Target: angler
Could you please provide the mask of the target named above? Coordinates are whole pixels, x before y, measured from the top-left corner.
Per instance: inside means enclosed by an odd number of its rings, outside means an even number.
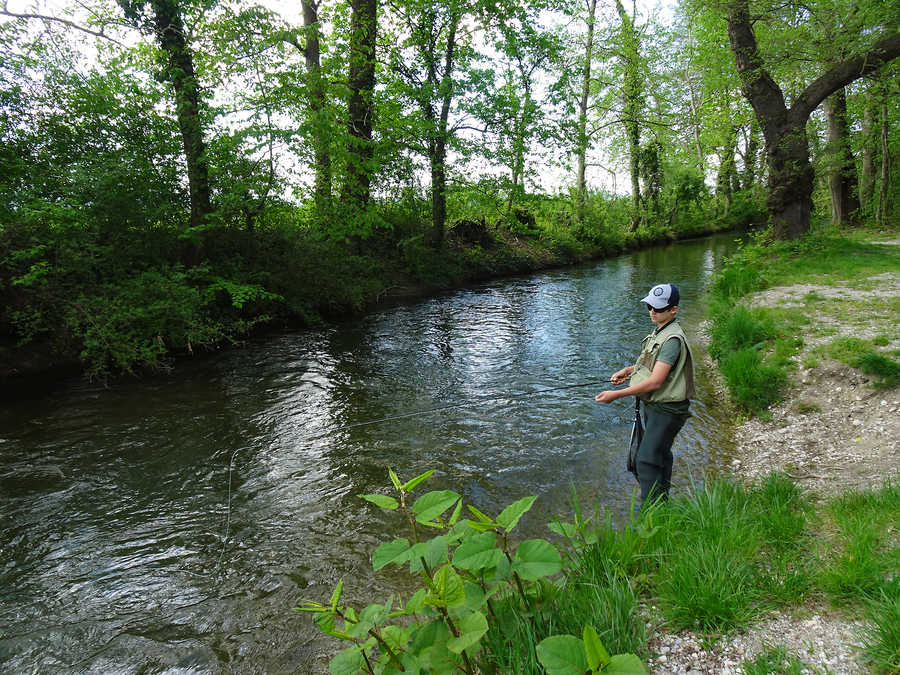
[[[694,384],[693,359],[685,334],[676,319],[680,297],[678,289],[672,283],[656,284],[641,301],[646,305],[655,328],[642,342],[640,355],[634,365],[624,367],[613,374],[610,380],[613,384],[623,384],[627,379],[630,385],[623,389],[602,391],[594,400],[600,403],[608,403],[627,396],[635,396],[635,420],[627,469],[633,472],[640,486],[640,499],[666,499],[670,488],[673,464],[672,445],[676,436],[690,415],[690,399],[695,395]]]

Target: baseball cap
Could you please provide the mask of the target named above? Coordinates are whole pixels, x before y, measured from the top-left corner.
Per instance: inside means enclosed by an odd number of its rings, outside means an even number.
[[[672,284],[659,284],[654,286],[644,298],[640,301],[646,303],[657,309],[661,309],[678,304],[680,297],[678,289]]]

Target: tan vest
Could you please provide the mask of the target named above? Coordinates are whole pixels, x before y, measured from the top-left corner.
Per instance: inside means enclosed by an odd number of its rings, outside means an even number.
[[[659,332],[648,335],[642,342],[642,350],[628,384],[635,384],[650,377],[660,349],[664,342],[670,338],[675,337],[681,341],[681,353],[660,388],[653,392],[640,397],[648,402],[679,402],[694,397],[695,393],[692,355],[685,334],[677,321],[673,320]]]

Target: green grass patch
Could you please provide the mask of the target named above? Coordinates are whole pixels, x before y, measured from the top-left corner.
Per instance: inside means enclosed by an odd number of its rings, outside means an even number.
[[[765,645],[762,651],[753,658],[742,663],[741,670],[742,675],[803,675],[820,672],[819,670],[801,660],[797,655],[790,652],[783,646],[777,646]]]
[[[827,356],[841,361],[853,367],[874,378],[873,384],[876,388],[885,389],[895,388],[900,382],[900,362],[881,352],[876,351],[873,341],[852,337],[843,337],[835,340],[825,347],[824,351]]]

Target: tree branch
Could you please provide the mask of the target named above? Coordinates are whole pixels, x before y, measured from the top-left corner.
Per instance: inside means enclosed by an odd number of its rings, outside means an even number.
[[[23,19],[28,20],[35,19],[44,21],[60,23],[68,27],[112,42],[120,46],[125,46],[121,42],[105,34],[103,27],[99,32],[80,25],[72,21],[58,17],[47,15],[32,13],[15,13],[8,10],[8,1],[4,0],[0,11],[0,15],[6,16],[17,19]]]
[[[819,104],[834,92],[861,77],[873,72],[900,55],[900,33],[892,33],[882,37],[871,46],[867,52],[857,57],[840,62],[814,81],[804,90],[790,109],[790,114],[797,119],[805,120]]]

